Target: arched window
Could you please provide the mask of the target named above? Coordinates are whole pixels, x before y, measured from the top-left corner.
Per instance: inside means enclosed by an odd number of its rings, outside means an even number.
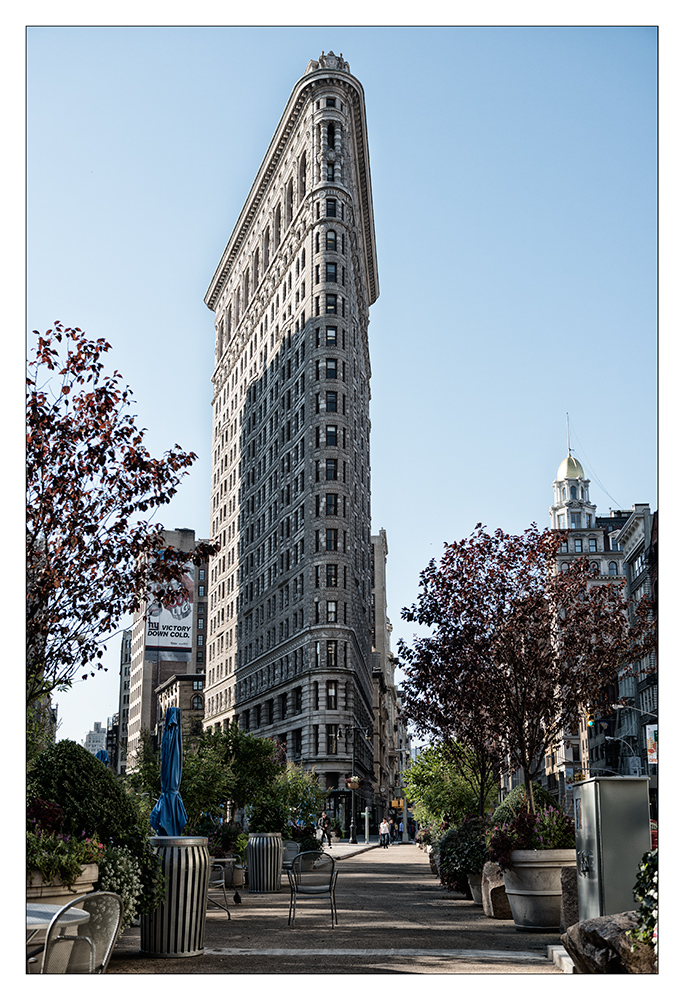
[[[268,226],[265,231],[263,248],[263,252],[264,270],[268,269],[270,258],[270,229]]]
[[[286,191],[286,225],[288,225],[292,222],[293,214],[293,180],[290,178]]]
[[[320,250],[320,243],[319,232],[317,231],[315,235],[315,251],[317,254]]]
[[[618,575],[617,574],[617,563],[613,561],[612,560],[609,564],[609,575],[614,576]]]
[[[259,262],[259,249],[257,248],[254,255],[254,263],[253,267],[254,275],[254,288],[256,289],[259,283],[260,277]]]
[[[577,489],[575,486],[571,486],[570,491],[571,500],[572,499],[577,499]]]
[[[569,571],[569,563],[565,562],[561,564],[561,572],[565,573]]]
[[[191,707],[194,710],[202,710],[203,706],[203,700],[201,695],[196,695],[192,698]]]
[[[336,251],[337,247],[337,235],[335,230],[331,229],[326,232],[326,250]]]
[[[590,570],[592,575],[597,576],[598,576],[599,572],[599,568],[597,563],[593,561],[590,565]]]
[[[279,246],[281,238],[281,209],[280,204],[276,207],[275,213],[274,226],[274,242],[275,248]]]
[[[299,164],[299,204],[302,200],[306,191],[306,153],[303,153]]]

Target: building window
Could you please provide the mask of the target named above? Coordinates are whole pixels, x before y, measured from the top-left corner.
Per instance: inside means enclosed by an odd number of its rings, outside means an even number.
[[[329,668],[337,668],[337,648],[338,644],[336,640],[328,640],[326,643],[326,666]]]
[[[337,235],[335,229],[331,229],[326,231],[326,239],[325,246],[326,250],[333,251],[337,251]]]
[[[334,493],[328,493],[326,496],[326,516],[337,516],[338,512],[338,495]]]
[[[609,564],[609,575],[614,576],[616,576],[618,571],[617,563],[612,561]]]
[[[203,690],[203,680],[199,679],[193,681],[193,690],[197,690],[199,691]]]
[[[326,727],[326,731],[327,755],[336,755],[338,751],[337,748],[337,725],[333,724],[328,724]]]
[[[327,603],[326,618],[328,623],[337,623],[337,601],[328,601]]]
[[[597,546],[597,539],[595,538],[590,538],[589,541],[589,552],[596,552],[598,551]]]
[[[583,548],[582,543],[582,539],[580,538],[575,538],[574,541],[574,551],[577,552],[582,552]]]
[[[329,680],[327,683],[327,689],[326,706],[327,710],[337,710],[337,681],[333,680]]]
[[[328,528],[326,531],[326,551],[337,551],[338,545],[338,529],[334,528]]]
[[[338,476],[338,463],[337,459],[326,459],[326,480],[330,481],[333,480],[337,480]]]
[[[205,569],[201,568],[199,570],[199,580],[204,582],[205,578]]]
[[[592,562],[590,566],[591,575],[598,576],[599,572],[599,568],[597,563],[596,562]]]
[[[560,548],[560,552],[563,553],[567,553],[568,551],[568,544],[567,540],[565,540],[561,542]]]
[[[203,710],[203,700],[201,695],[195,695],[192,699],[191,706],[192,710],[199,711]]]
[[[326,446],[330,447],[337,446],[337,425],[326,425]]]
[[[326,296],[325,310],[327,315],[337,315],[337,295],[328,293]]]
[[[294,710],[297,715],[302,712],[302,687],[297,687],[294,691]]]
[[[337,412],[337,392],[333,391],[327,391],[326,394],[326,412]]]
[[[336,106],[336,98],[332,97],[327,97],[326,100],[326,107],[330,107],[335,108]]]
[[[337,379],[337,359],[333,358],[326,358],[326,379]]]
[[[204,597],[205,595],[205,589],[204,585],[199,585],[198,590],[198,596],[200,597]]]
[[[337,564],[326,564],[326,587],[331,588],[336,588],[338,585],[338,568]]]
[[[326,164],[327,181],[334,181],[335,177],[334,178],[335,168],[334,161]]]
[[[575,486],[571,486],[570,489],[570,498],[573,499],[577,499],[577,489]]]
[[[561,564],[561,572],[565,573],[569,571],[569,563],[565,562]]]
[[[326,262],[326,282],[337,282],[337,264],[334,262]]]
[[[326,326],[326,346],[337,346],[337,328],[333,326]]]
[[[326,199],[326,216],[333,218],[337,216],[336,207],[336,199]]]

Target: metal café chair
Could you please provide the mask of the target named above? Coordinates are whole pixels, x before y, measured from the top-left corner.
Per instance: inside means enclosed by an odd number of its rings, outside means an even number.
[[[231,916],[228,907],[228,903],[225,884],[226,868],[224,864],[215,862],[211,864],[209,876],[207,904],[212,903],[218,907],[224,909],[230,919]],[[208,894],[214,891],[220,890],[223,894],[224,904],[218,900],[213,898]]]
[[[283,855],[282,870],[286,872],[291,869],[294,858],[298,855],[300,846],[299,843],[292,841],[283,841]]]
[[[287,871],[291,892],[288,918],[288,925],[294,926],[296,914],[297,897],[328,896],[330,900],[331,924],[333,928],[338,923],[335,896],[335,891],[338,872],[333,857],[325,853],[315,851],[299,853],[293,860],[291,869]]]
[[[118,894],[103,891],[92,893],[71,899],[52,919],[46,933],[45,942],[40,954],[35,956],[40,963],[40,974],[105,974],[120,929],[123,912],[123,901]],[[76,935],[62,934],[60,927],[60,917],[73,906],[91,914],[88,923],[79,924]]]

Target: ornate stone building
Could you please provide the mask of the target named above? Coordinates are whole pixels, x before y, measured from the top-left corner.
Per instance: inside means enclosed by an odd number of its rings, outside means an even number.
[[[244,729],[285,742],[289,759],[315,766],[326,788],[342,791],[353,766],[366,779],[372,772],[372,742],[363,736],[373,728],[373,688],[371,664],[372,549],[370,527],[370,366],[367,335],[369,308],[379,295],[364,94],[343,58],[330,53],[312,61],[295,86],[204,298],[215,315],[215,368],[213,376],[213,450],[211,492],[211,528],[222,549],[210,562],[208,648],[205,727],[225,727],[235,717]]]

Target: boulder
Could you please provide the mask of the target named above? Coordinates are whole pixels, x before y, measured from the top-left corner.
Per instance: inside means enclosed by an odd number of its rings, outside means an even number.
[[[482,877],[482,902],[484,914],[489,917],[497,919],[513,919],[501,871],[498,864],[494,862],[485,862]]]
[[[561,868],[561,892],[560,929],[561,933],[565,932],[568,928],[579,921],[577,871],[575,866]]]
[[[642,942],[634,943],[627,933],[637,925],[637,914],[635,910],[590,919],[573,924],[561,936],[561,942],[572,959],[577,973],[638,974],[653,974],[657,973],[654,950]]]

